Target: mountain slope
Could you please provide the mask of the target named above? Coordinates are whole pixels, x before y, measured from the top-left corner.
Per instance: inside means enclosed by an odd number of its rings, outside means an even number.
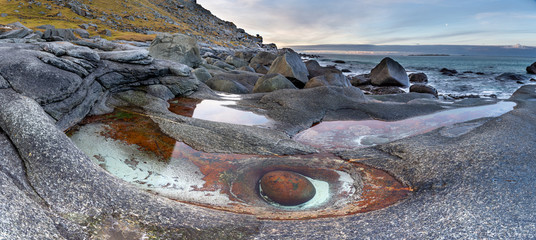
[[[156,32],[175,32],[187,34],[196,37],[199,41],[226,46],[236,46],[240,45],[253,46],[258,42],[262,42],[262,38],[249,35],[230,22],[224,21],[216,17],[193,0],[121,0],[115,1],[101,0],[0,0],[0,23],[5,24],[19,21],[28,27],[35,29],[38,26],[46,24],[54,25],[58,28],[77,28],[84,23],[92,26],[87,29],[91,35],[100,35],[105,37],[106,30],[111,30],[112,34],[111,39],[138,40],[151,40]]]

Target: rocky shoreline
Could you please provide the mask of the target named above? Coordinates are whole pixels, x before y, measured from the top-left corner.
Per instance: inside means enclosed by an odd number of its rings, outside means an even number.
[[[397,121],[447,110],[487,105],[500,102],[496,99],[466,99],[458,101],[440,101],[435,89],[414,82],[425,82],[425,76],[418,74],[408,76],[402,66],[388,57],[367,75],[349,79],[338,68],[321,66],[315,61],[304,62],[292,49],[277,50],[272,46],[238,50],[206,45],[199,46],[193,38],[183,35],[160,34],[150,45],[121,43],[98,39],[84,39],[67,42],[29,40],[16,37],[0,42],[0,123],[1,130],[0,197],[0,238],[15,239],[323,239],[387,238],[426,239],[450,236],[456,239],[481,238],[535,238],[534,196],[535,144],[533,134],[536,129],[536,86],[522,86],[508,101],[516,104],[512,111],[498,117],[481,118],[444,127],[422,134],[365,148],[345,148],[321,149],[292,139],[296,134],[320,122],[373,120]],[[284,156],[302,161],[312,154],[327,153],[349,162],[355,162],[386,171],[413,191],[408,198],[392,206],[367,213],[318,219],[283,221],[260,219],[253,215],[221,211],[171,200],[139,189],[111,175],[89,159],[63,132],[88,116],[105,114],[122,107],[129,107],[150,117],[166,135],[204,152]],[[268,127],[247,126],[203,120],[170,113],[168,100],[181,96],[199,99],[225,100],[229,94],[239,94],[236,107],[263,115],[274,122]],[[374,92],[394,93],[389,89],[410,86],[410,93],[367,95],[356,85]],[[7,31],[8,36],[20,36]],[[319,156],[313,161],[324,161]]]

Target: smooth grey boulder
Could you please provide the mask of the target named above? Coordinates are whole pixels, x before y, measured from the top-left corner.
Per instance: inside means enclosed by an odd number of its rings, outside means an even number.
[[[527,67],[526,69],[527,73],[532,74],[536,74],[536,62],[534,62],[534,63]]]
[[[199,81],[205,83],[210,79],[212,78],[212,76],[209,71],[206,68],[202,67],[201,67],[194,70],[193,69],[193,73]]]
[[[202,59],[200,55],[199,47],[196,40],[189,36],[181,34],[172,34],[165,33],[163,34],[159,34],[151,44],[149,48],[149,54],[156,59],[160,59],[169,60],[185,64],[191,67],[196,68],[202,63]]]
[[[319,76],[332,73],[343,73],[335,67],[334,66],[324,67],[320,66],[320,64],[315,60],[309,60],[305,62],[306,67],[309,73],[309,78],[313,78]]]
[[[45,104],[62,100],[68,97],[72,94],[79,88],[83,81],[81,77],[77,74],[69,71],[63,70],[52,65],[44,63],[39,57],[51,57],[48,53],[22,49],[16,49],[0,48],[0,55],[5,56],[11,56],[8,58],[0,58],[0,73],[9,83],[14,90],[35,100],[41,104]]]
[[[411,73],[409,76],[409,80],[410,82],[419,83],[424,83],[428,82],[428,78],[426,74],[424,73]]]
[[[373,70],[372,68],[370,75],[372,85],[383,86],[401,86],[406,87],[410,85],[408,76],[405,69],[397,62],[391,58],[387,57],[382,60]]]
[[[74,31],[73,29],[74,33],[78,34],[81,38],[89,38],[90,36],[89,32],[87,30],[78,28],[79,29],[74,29]]]
[[[323,86],[333,86],[344,87],[348,87],[352,86],[352,85],[348,79],[344,74],[340,73],[329,73],[324,75],[318,76],[313,78],[308,81],[304,88],[311,88]]]
[[[74,34],[72,29],[57,29],[47,28],[42,37],[44,39],[48,41],[69,41],[78,40],[78,39]]]
[[[422,93],[426,93],[434,95],[434,97],[438,98],[438,90],[433,87],[428,85],[422,84],[415,84],[411,86],[409,90],[411,92]]]
[[[189,77],[191,74],[193,69],[188,66],[187,65],[174,62],[171,63],[173,63],[169,68],[170,71],[173,75],[183,77]]]
[[[298,88],[302,88],[309,80],[308,76],[309,74],[307,69],[305,65],[302,61],[300,57],[296,52],[292,51],[287,51],[286,53],[278,57],[272,64],[267,74],[276,73],[281,74],[286,77],[295,84]]]
[[[259,78],[256,83],[253,89],[253,93],[270,92],[282,89],[297,89],[292,82],[280,74],[268,74]]]

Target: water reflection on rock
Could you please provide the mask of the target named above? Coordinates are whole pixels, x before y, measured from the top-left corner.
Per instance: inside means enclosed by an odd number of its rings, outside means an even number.
[[[296,135],[294,140],[320,148],[327,149],[349,149],[357,147],[364,147],[382,144],[400,139],[425,133],[441,127],[488,117],[496,117],[511,111],[517,105],[513,102],[500,102],[495,104],[473,107],[457,108],[436,113],[393,122],[388,122],[375,120],[353,121],[339,121],[323,122]]]
[[[179,115],[200,119],[218,122],[231,123],[236,124],[253,126],[254,125],[264,125],[271,121],[264,116],[252,112],[239,110],[232,107],[237,105],[236,101],[229,97],[225,100],[200,100],[188,98],[178,98],[169,101],[170,105],[170,111]]]
[[[266,156],[206,153],[194,150],[182,142],[178,142],[162,133],[154,122],[149,117],[139,114],[118,110],[111,114],[87,118],[82,124],[68,133],[73,141],[97,164],[115,176],[145,190],[176,200],[220,210],[254,215],[259,218],[272,219],[303,219],[346,215],[374,210],[389,206],[407,197],[411,190],[385,172],[361,164],[348,162],[328,154],[322,154],[302,156]],[[268,203],[260,196],[259,181],[266,173],[274,171],[290,171],[300,174],[312,182],[317,193],[311,201],[294,207],[282,207]]]

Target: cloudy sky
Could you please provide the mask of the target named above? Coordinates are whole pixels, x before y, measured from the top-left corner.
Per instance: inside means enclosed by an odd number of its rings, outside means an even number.
[[[384,0],[220,0],[198,0],[197,2],[217,16],[222,19],[234,22],[238,27],[243,28],[249,33],[262,35],[266,43],[273,42],[281,46],[321,44],[382,44],[387,45],[400,44],[409,45],[422,44],[514,45],[518,44],[532,46],[536,46],[536,0]]]

